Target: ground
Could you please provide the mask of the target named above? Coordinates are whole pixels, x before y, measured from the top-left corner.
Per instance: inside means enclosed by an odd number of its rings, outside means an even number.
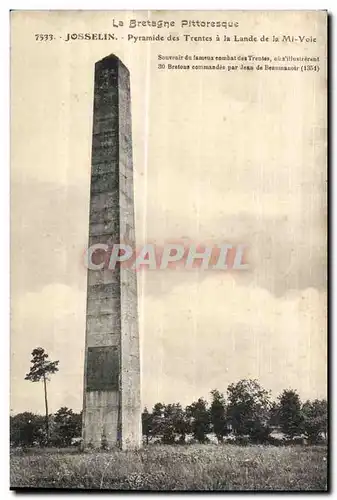
[[[229,444],[219,445],[209,444],[207,445],[187,445],[183,446],[155,445],[148,446],[137,452],[125,452],[121,451],[80,453],[75,450],[30,450],[25,452],[11,451],[11,487],[87,488],[93,489],[156,490],[224,490],[306,490],[325,491],[327,487],[327,446],[262,446],[254,445],[242,447]]]

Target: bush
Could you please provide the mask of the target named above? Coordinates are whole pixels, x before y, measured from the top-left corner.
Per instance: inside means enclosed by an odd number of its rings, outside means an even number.
[[[303,432],[307,439],[310,444],[314,444],[318,443],[323,440],[323,435],[326,435],[327,429],[327,404],[326,400],[316,400],[312,402],[308,401],[303,405],[302,410],[302,416],[303,420],[302,427]]]

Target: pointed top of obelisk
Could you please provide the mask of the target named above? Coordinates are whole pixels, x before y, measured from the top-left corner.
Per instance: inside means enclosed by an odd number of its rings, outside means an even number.
[[[127,67],[124,64],[119,57],[114,54],[110,54],[96,62],[95,67],[96,69],[101,68],[116,68],[121,65],[124,69],[128,71]]]

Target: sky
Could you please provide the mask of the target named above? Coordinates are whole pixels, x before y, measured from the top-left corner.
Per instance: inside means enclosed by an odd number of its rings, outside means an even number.
[[[141,356],[142,404],[150,407],[158,401],[188,403],[216,388],[224,392],[228,384],[243,378],[257,378],[275,397],[285,388],[297,389],[302,399],[326,397],[326,117],[323,26],[319,19],[294,14],[279,18],[262,14],[253,22],[246,14],[239,15],[240,34],[270,32],[284,27],[318,35],[316,47],[263,46],[263,54],[320,55],[323,64],[321,73],[221,73],[214,71],[158,71],[158,54],[243,54],[252,50],[243,44],[209,45],[197,43],[132,44],[125,42],[61,42],[36,44],[32,33],[52,31],[57,34],[111,30],[111,19],[98,13],[70,13],[19,14],[12,20],[11,190],[11,411],[44,412],[43,386],[23,380],[30,366],[30,352],[39,345],[45,348],[53,360],[59,360],[60,370],[49,383],[49,405],[51,413],[64,405],[80,411],[82,403],[86,293],[86,271],[82,261],[88,238],[91,142],[94,62],[114,51],[130,69],[131,79],[134,175],[137,245],[184,238],[196,243],[208,241],[246,244],[249,250],[249,270],[235,272],[171,270],[142,272],[138,281]],[[172,17],[172,13],[157,13],[162,18]],[[148,27],[137,34],[150,34]]]

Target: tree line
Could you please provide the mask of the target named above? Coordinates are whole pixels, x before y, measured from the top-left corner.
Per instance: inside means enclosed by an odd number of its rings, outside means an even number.
[[[257,380],[243,379],[238,382],[230,384],[227,389],[226,396],[218,390],[211,391],[211,399],[209,403],[202,397],[184,408],[178,403],[166,405],[158,402],[150,413],[145,407],[142,417],[143,434],[147,443],[153,440],[159,440],[163,443],[171,444],[176,443],[185,443],[187,435],[192,435],[195,441],[202,443],[208,442],[210,433],[216,436],[217,442],[222,443],[226,437],[239,444],[251,443],[264,444],[269,443],[274,444],[303,437],[311,445],[319,442],[327,437],[328,415],[328,408],[326,399],[301,402],[300,397],[296,391],[291,389],[284,389],[275,402],[271,400],[270,392],[264,389]],[[273,430],[282,433],[282,437],[271,436]]]
[[[46,429],[46,417],[30,412],[24,412],[10,417],[10,445],[16,447],[46,446],[59,447],[68,447],[74,444],[74,441],[80,440],[82,431],[82,413],[77,413],[66,407],[62,407],[54,414],[48,415],[48,436]]]
[[[225,394],[216,389],[212,390],[210,402],[200,398],[184,408],[180,403],[165,404],[158,402],[150,412],[146,407],[142,414],[142,426],[145,442],[158,441],[165,444],[186,443],[187,437],[192,435],[193,439],[200,443],[208,443],[210,434],[214,435],[220,444],[227,438],[239,444],[244,444],[249,442],[262,444],[269,443],[276,444],[285,440],[293,440],[298,437],[304,438],[312,445],[327,437],[328,415],[328,408],[326,399],[301,402],[300,397],[296,390],[286,389],[279,395],[276,401],[272,401],[270,391],[265,390],[257,380],[243,379],[235,383],[229,384]],[[45,417],[28,412],[21,413],[11,417],[10,428],[10,438],[12,446],[69,446],[81,438],[82,424],[82,414],[65,407],[60,408],[53,416],[48,413],[47,382],[50,376],[58,371],[58,361],[51,361],[42,347],[33,350],[30,370],[25,379],[34,382],[43,381],[45,412]],[[272,436],[273,430],[283,434],[281,438]]]
[[[145,443],[158,442],[165,444],[185,444],[188,438],[201,443],[209,442],[211,433],[221,443],[228,439],[237,444],[248,444],[249,442],[259,444],[280,444],[286,440],[293,440],[300,437],[305,438],[309,444],[314,444],[326,439],[328,419],[327,400],[306,401],[302,403],[296,390],[287,389],[282,392],[275,402],[271,401],[269,393],[255,380],[241,380],[237,383],[228,385],[226,397],[218,390],[211,391],[209,403],[202,397],[184,408],[178,403],[165,404],[157,402],[150,412],[146,407],[142,413],[142,428]],[[47,434],[45,417],[28,412],[21,413],[10,417],[10,440],[12,446],[28,447],[33,445],[44,446],[66,447],[80,443],[82,430],[82,412],[77,413],[66,407],[62,407],[54,414],[48,415],[48,437]],[[273,431],[282,432],[283,437],[275,437],[271,435]]]

